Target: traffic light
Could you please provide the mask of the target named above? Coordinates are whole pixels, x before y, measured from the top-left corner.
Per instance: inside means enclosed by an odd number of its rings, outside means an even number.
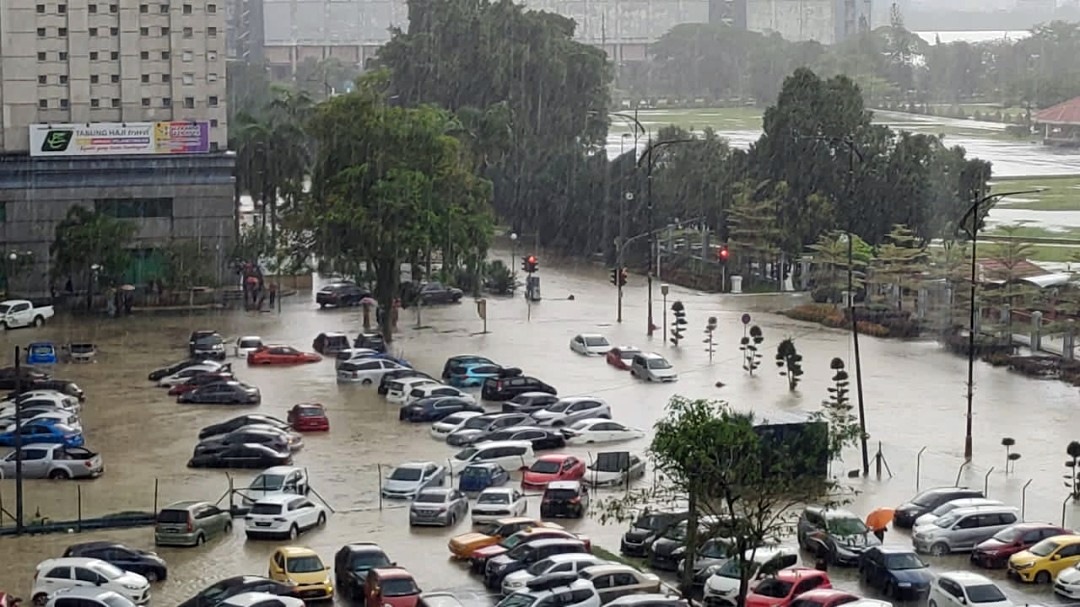
[[[685,311],[685,308],[681,301],[676,301],[670,306],[674,317],[673,324],[671,331],[671,343],[677,347],[683,336],[687,323]]]
[[[729,250],[728,245],[721,245],[718,251],[718,261],[722,264],[726,264],[729,258],[730,253]]]
[[[538,268],[538,261],[535,255],[530,255],[522,258],[522,270],[527,273],[531,274],[536,272]]]
[[[618,280],[618,286],[622,287],[627,284],[628,273],[625,267],[619,269]]]
[[[610,281],[613,286],[618,286],[619,282],[619,268],[611,268],[611,274]]]

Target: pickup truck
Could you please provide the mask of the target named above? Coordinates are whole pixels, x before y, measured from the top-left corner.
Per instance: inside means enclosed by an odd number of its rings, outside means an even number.
[[[23,478],[68,479],[93,478],[101,475],[105,469],[100,455],[82,447],[67,447],[57,444],[30,444],[22,447],[23,457]],[[16,452],[12,451],[0,461],[0,478],[10,479],[15,478]]]
[[[0,329],[6,329],[31,326],[42,326],[46,320],[54,316],[53,306],[34,307],[30,300],[7,300],[0,303]]]

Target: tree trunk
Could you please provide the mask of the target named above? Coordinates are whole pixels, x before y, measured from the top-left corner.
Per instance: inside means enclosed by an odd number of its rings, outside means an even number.
[[[699,514],[697,509],[698,495],[697,489],[691,486],[688,497],[687,541],[684,562],[680,580],[680,590],[684,596],[690,596],[693,583],[693,567],[698,551],[698,526]]]
[[[400,268],[400,262],[396,259],[377,259],[373,263],[375,274],[375,294],[378,302],[383,311],[379,325],[385,341],[389,343],[393,341],[394,317],[394,302],[399,288]]]

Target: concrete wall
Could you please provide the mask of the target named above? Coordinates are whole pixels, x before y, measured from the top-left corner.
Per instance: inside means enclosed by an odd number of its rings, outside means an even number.
[[[21,272],[13,282],[14,291],[39,296],[49,292],[49,249],[54,237],[56,225],[73,205],[93,208],[95,198],[173,198],[172,217],[124,220],[137,222],[138,228],[132,248],[159,248],[174,240],[195,240],[216,254],[215,267],[224,276],[234,237],[234,158],[230,153],[198,156],[162,156],[95,158],[59,158],[0,157],[0,202],[4,207],[5,222],[0,223],[0,252],[31,252],[34,265]],[[62,279],[57,286],[58,291],[64,287]]]

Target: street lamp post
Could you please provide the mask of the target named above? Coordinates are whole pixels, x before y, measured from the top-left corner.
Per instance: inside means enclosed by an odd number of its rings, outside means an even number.
[[[91,310],[93,306],[93,300],[95,293],[95,289],[98,279],[99,273],[102,268],[103,267],[96,263],[91,265],[90,269],[92,274],[87,296],[87,309]]]
[[[624,266],[624,253],[626,240],[625,231],[626,227],[625,220],[626,205],[634,200],[634,192],[625,192],[620,204],[619,223],[619,235],[616,241],[616,266],[617,274],[620,278],[616,279],[617,289],[617,322],[621,323],[623,319],[623,282],[620,277]]]
[[[975,341],[977,261],[977,239],[980,221],[979,210],[984,204],[988,204],[1006,197],[1037,193],[1045,189],[1029,190],[999,193],[982,196],[972,204],[961,219],[958,229],[966,233],[971,243],[970,278],[969,327],[967,360],[966,423],[964,455],[966,461],[971,461],[973,454],[972,422],[973,416],[973,380]]]
[[[14,347],[15,387],[15,420],[14,441],[15,459],[16,503],[16,535],[21,535],[24,529],[24,502],[23,479],[23,450],[21,413],[23,400],[21,396],[22,389],[20,361],[21,357],[21,349],[18,345]]]
[[[511,242],[511,254],[509,267],[511,272],[514,273],[514,265],[516,257],[516,243],[518,236],[516,232],[512,232],[508,235]]]
[[[9,300],[11,298],[12,286],[12,281],[15,270],[15,266],[18,258],[18,254],[12,250],[7,257],[8,261],[7,270],[5,280],[5,295]]]

